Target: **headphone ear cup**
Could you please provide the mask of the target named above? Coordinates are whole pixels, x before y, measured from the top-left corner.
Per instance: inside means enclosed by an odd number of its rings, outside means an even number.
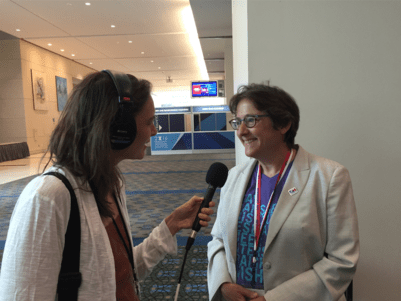
[[[130,146],[134,141],[136,137],[137,130],[136,121],[129,108],[124,108],[124,104],[120,104],[118,111],[113,120],[110,127],[111,148],[115,150],[121,150],[126,148]]]
[[[133,104],[132,91],[132,84],[130,79],[126,74],[119,72],[108,70],[104,70],[102,71],[110,76],[118,93],[118,101],[119,103],[118,110],[110,126],[111,149],[120,150],[129,147],[134,142],[137,131],[136,121],[132,113]],[[134,76],[133,78],[138,81]]]

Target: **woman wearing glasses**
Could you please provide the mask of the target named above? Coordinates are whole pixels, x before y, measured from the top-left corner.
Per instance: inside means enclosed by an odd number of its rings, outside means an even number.
[[[252,84],[240,88],[230,101],[230,108],[235,117],[230,123],[245,148],[245,155],[253,159],[233,168],[222,191],[216,220],[212,232],[213,239],[208,245],[208,284],[210,300],[284,300],[288,301],[315,300],[321,301],[345,300],[344,292],[353,278],[359,256],[359,242],[357,218],[350,177],[347,169],[338,163],[309,153],[294,142],[299,124],[299,109],[293,98],[284,91],[276,87]]]

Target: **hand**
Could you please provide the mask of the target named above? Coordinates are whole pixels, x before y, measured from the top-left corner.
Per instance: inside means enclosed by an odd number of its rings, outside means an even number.
[[[190,200],[174,210],[165,220],[168,227],[172,235],[174,235],[182,229],[187,229],[192,228],[197,213],[204,198],[203,197],[193,196]],[[209,223],[207,222],[211,220],[210,216],[214,211],[209,208],[203,208],[199,214],[200,222],[201,227],[207,227]],[[215,207],[215,202],[211,201],[209,204],[209,207]]]
[[[265,301],[267,300],[263,297],[265,296],[259,296],[253,299],[248,299],[251,301]]]
[[[220,288],[222,293],[223,297],[224,300],[233,301],[240,301],[255,300],[259,301],[264,300],[264,296],[263,299],[259,299],[260,296],[255,292],[253,292],[237,284],[227,282],[222,284]]]

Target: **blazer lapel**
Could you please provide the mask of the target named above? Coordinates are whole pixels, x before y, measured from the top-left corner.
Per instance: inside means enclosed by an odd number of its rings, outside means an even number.
[[[230,196],[230,204],[229,211],[226,213],[231,215],[230,220],[231,218],[233,225],[228,228],[229,232],[230,251],[232,258],[235,262],[237,247],[238,224],[238,220],[241,209],[244,196],[250,179],[255,166],[257,162],[256,160],[252,160],[252,163],[247,163],[242,170],[238,172],[237,184],[235,188],[231,191]]]
[[[301,196],[309,177],[310,169],[309,164],[308,153],[301,147],[299,147],[297,154],[282,191],[277,204],[270,221],[270,224],[266,240],[265,253],[283,225]],[[290,195],[288,191],[294,187],[297,189],[298,193]]]

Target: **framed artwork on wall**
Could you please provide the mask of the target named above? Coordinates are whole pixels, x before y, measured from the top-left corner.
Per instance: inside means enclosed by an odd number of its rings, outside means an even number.
[[[67,89],[67,82],[66,78],[64,78],[56,76],[56,87],[57,95],[58,111],[62,111],[67,101],[68,96]]]
[[[31,69],[32,83],[33,94],[34,110],[48,110],[47,104],[46,85],[46,78],[45,74],[35,70]]]

